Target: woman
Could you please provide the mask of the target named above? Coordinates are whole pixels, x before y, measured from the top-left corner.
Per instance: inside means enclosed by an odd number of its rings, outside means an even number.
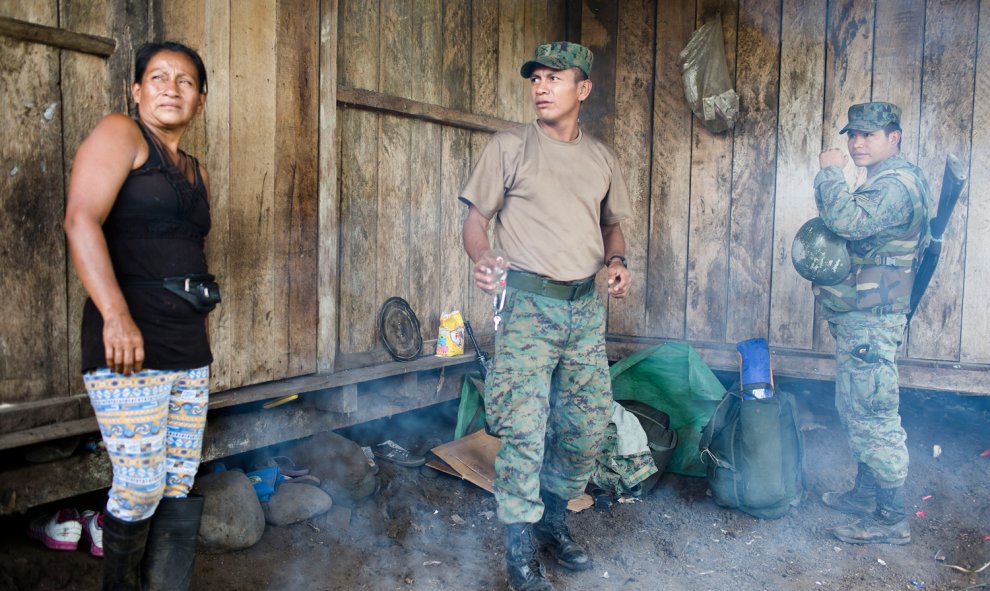
[[[81,340],[84,381],[113,465],[113,480],[103,521],[104,589],[142,589],[171,589],[189,589],[203,499],[188,497],[200,460],[208,397],[209,365],[213,360],[207,337],[206,315],[219,299],[216,285],[207,273],[204,244],[210,225],[207,170],[177,147],[191,120],[203,110],[207,95],[206,70],[198,53],[176,42],[145,44],[136,54],[134,79],[131,89],[138,113],[133,119],[117,112],[104,117],[80,146],[72,168],[64,226],[74,265],[89,296],[84,308]]]

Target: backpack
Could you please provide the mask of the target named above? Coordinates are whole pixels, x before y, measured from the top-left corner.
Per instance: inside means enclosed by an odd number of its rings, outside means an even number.
[[[743,400],[741,392],[733,390],[725,395],[703,431],[699,447],[714,501],[720,506],[738,509],[758,518],[774,519],[783,516],[791,506],[797,506],[804,496],[806,489],[804,439],[799,425],[795,400],[791,394],[777,390],[771,398]]]

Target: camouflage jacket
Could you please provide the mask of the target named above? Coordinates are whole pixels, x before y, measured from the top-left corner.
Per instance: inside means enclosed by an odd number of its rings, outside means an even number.
[[[844,281],[832,286],[813,284],[813,293],[828,311],[839,312],[862,310],[878,313],[907,313],[909,306],[912,287],[919,260],[931,238],[929,225],[931,202],[929,186],[922,171],[898,153],[884,161],[877,172],[854,191],[850,191],[841,170],[837,167],[825,167],[815,178],[816,202],[821,218],[832,231],[847,240],[851,263],[851,271]]]

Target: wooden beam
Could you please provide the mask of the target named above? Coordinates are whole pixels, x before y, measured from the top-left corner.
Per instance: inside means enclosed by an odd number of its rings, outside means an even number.
[[[370,391],[359,398],[354,413],[323,412],[303,401],[254,412],[222,414],[211,418],[205,433],[202,458],[204,462],[306,437],[321,432],[338,429],[458,398],[461,383],[448,377],[438,388],[427,383],[412,398],[402,395],[380,396]],[[111,480],[111,467],[107,454],[102,451],[94,453],[81,453],[66,459],[42,464],[29,464],[0,471],[0,515],[22,512],[36,506],[108,487]]]
[[[986,384],[990,375],[990,366],[939,361],[904,359],[898,361],[900,386],[969,395],[986,395]],[[834,355],[826,352],[790,349],[771,346],[774,376],[833,381],[835,374]],[[690,343],[712,370],[738,371],[738,355],[733,344],[727,344],[695,341]],[[642,349],[665,343],[665,339],[638,337],[609,337],[607,343],[609,360],[618,360]]]
[[[455,357],[422,357],[410,362],[391,362],[369,367],[341,371],[333,374],[316,374],[235,388],[211,396],[209,406],[210,411],[275,398],[295,393],[302,394],[343,387],[388,377],[438,369],[444,367],[470,364],[474,362],[474,354],[466,354]],[[0,435],[0,450],[9,449],[66,437],[91,433],[98,431],[95,418],[89,417],[30,428]],[[349,403],[347,399],[336,402],[337,406],[327,409],[347,413],[355,398],[352,394]]]
[[[116,41],[108,38],[65,30],[55,27],[40,25],[6,17],[0,17],[0,35],[17,40],[38,43],[58,48],[91,54],[106,58],[112,56],[116,47]]]
[[[444,125],[477,131],[496,132],[520,125],[520,123],[499,118],[471,113],[423,102],[393,96],[375,91],[337,86],[337,104],[360,108],[427,121]]]

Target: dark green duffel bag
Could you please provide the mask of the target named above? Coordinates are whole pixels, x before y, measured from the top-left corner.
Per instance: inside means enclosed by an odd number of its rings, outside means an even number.
[[[806,488],[804,443],[797,416],[796,404],[792,395],[778,390],[770,399],[743,400],[739,391],[729,391],[718,406],[702,433],[699,449],[707,470],[707,477],[714,501],[721,506],[739,509],[758,518],[779,518],[804,498]]]
[[[646,435],[652,458],[657,468],[657,472],[639,484],[642,494],[647,494],[655,487],[670,461],[678,440],[677,431],[669,429],[669,415],[642,402],[628,400],[618,400],[617,402],[636,416]]]

